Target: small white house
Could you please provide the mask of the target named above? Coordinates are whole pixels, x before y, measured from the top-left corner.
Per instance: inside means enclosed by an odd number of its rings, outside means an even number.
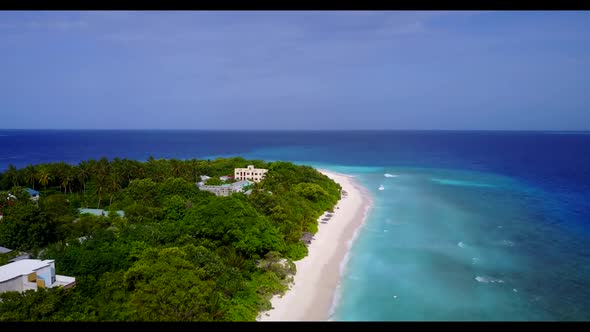
[[[66,276],[55,275],[55,260],[22,259],[2,266],[0,266],[0,293],[11,291],[16,291],[23,292],[27,290],[36,290],[39,288],[51,288],[61,286],[65,288],[69,288],[75,286],[75,278]]]

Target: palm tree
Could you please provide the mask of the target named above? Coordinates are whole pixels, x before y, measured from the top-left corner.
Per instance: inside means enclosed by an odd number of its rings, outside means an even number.
[[[198,179],[199,174],[198,170],[199,164],[198,160],[194,159],[191,159],[189,162],[191,174],[191,182],[196,182],[200,179]]]
[[[109,205],[113,204],[112,203],[113,196],[121,189],[121,185],[120,183],[121,179],[120,175],[115,172],[113,172],[109,175],[108,182],[108,186],[110,193],[110,198]]]
[[[35,185],[37,178],[37,173],[35,168],[33,165],[29,164],[25,169],[24,175],[26,183],[27,182],[30,186],[31,184],[32,189],[35,189]]]
[[[124,185],[127,186],[131,181],[132,177],[134,177],[136,168],[135,164],[130,160],[126,158],[122,160],[121,173],[122,179],[123,177]]]
[[[97,176],[106,177],[109,172],[110,168],[110,165],[108,160],[106,157],[102,157],[95,165],[94,170]]]
[[[179,177],[182,172],[183,168],[183,166],[181,162],[179,160],[175,159],[171,159],[170,162],[172,174],[176,177]]]
[[[106,187],[106,180],[105,178],[101,176],[99,176],[95,177],[96,181],[95,180],[97,194],[99,199],[98,200],[98,204],[97,208],[100,208],[100,204],[101,202],[103,189]]]
[[[38,179],[40,184],[44,186],[46,188],[48,183],[51,181],[52,177],[48,170],[44,167],[40,169],[39,170],[37,174],[37,179]]]
[[[69,168],[65,170],[61,177],[61,185],[64,189],[64,193],[68,194],[67,193],[67,189],[71,187],[71,183],[73,182],[74,178],[73,170],[70,168]],[[70,191],[71,193],[71,188]]]
[[[18,186],[18,171],[16,167],[14,165],[10,164],[8,169],[5,173],[5,175],[11,182],[13,186],[14,187]]]
[[[91,174],[91,164],[85,161],[83,161],[78,164],[77,171],[77,177],[78,181],[82,184],[83,188],[83,193],[85,193],[86,186],[86,182],[89,178]]]

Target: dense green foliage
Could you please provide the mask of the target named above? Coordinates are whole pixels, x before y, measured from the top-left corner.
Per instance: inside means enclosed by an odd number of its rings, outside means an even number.
[[[300,240],[303,233],[317,231],[317,219],[324,211],[332,209],[340,197],[340,186],[312,168],[285,162],[248,161],[242,158],[225,158],[214,160],[158,160],[151,158],[146,162],[104,158],[98,161],[90,160],[74,166],[63,163],[46,164],[17,169],[12,166],[0,176],[0,242],[1,246],[27,252],[40,259],[56,259],[56,273],[76,277],[76,286],[71,289],[52,288],[22,293],[8,292],[0,294],[0,321],[98,321],[121,320],[154,321],[233,321],[254,320],[259,311],[270,309],[270,297],[286,290],[295,271],[293,261],[307,256],[307,246]],[[219,176],[233,174],[234,167],[244,167],[249,164],[270,169],[266,178],[253,186],[251,195],[236,193],[228,197],[218,197],[197,187],[201,174],[218,180]],[[107,216],[81,215],[77,212],[80,207],[104,209],[110,211]],[[24,186],[41,190],[39,201],[31,200]],[[0,254],[0,263],[5,263],[10,256]],[[125,217],[117,216],[116,210],[124,210]],[[9,193],[17,197],[9,199]]]

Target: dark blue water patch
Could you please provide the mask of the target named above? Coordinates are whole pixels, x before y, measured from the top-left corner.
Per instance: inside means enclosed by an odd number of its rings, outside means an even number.
[[[74,162],[89,158],[110,157],[144,159],[150,156],[187,158],[214,155],[236,154],[257,151],[279,159],[308,160],[346,165],[405,166],[479,170],[543,182],[557,189],[561,187],[568,191],[590,189],[590,135],[579,133],[561,135],[539,132],[471,132],[421,131],[311,131],[307,132],[287,131],[219,131],[115,130],[0,130],[0,169],[5,169],[10,162],[20,167],[30,163],[63,160]]]

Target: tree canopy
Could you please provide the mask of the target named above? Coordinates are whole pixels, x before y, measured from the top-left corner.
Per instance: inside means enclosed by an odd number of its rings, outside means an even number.
[[[294,165],[288,162],[266,162],[258,160],[246,160],[240,157],[211,160],[169,160],[149,158],[146,162],[115,158],[83,161],[75,165],[60,163],[33,165],[20,169],[12,166],[0,175],[0,245],[19,251],[28,251],[38,259],[55,259],[57,273],[76,277],[76,286],[71,289],[52,288],[22,293],[8,292],[0,294],[0,321],[132,321],[246,321],[255,319],[259,311],[270,309],[270,297],[286,290],[296,268],[292,261],[304,258],[308,251],[301,237],[304,232],[316,233],[317,219],[324,211],[332,209],[340,198],[340,186],[311,167]],[[197,187],[201,174],[217,179],[247,165],[269,169],[266,178],[251,187],[251,195],[235,193],[228,197],[218,197]],[[105,216],[80,215],[77,209],[81,208],[102,208],[108,212]],[[41,192],[38,202],[30,199],[25,187],[35,188]],[[124,211],[124,218],[116,214],[118,210]],[[3,255],[0,262],[5,262],[8,256]],[[8,192],[16,197],[8,200]]]

